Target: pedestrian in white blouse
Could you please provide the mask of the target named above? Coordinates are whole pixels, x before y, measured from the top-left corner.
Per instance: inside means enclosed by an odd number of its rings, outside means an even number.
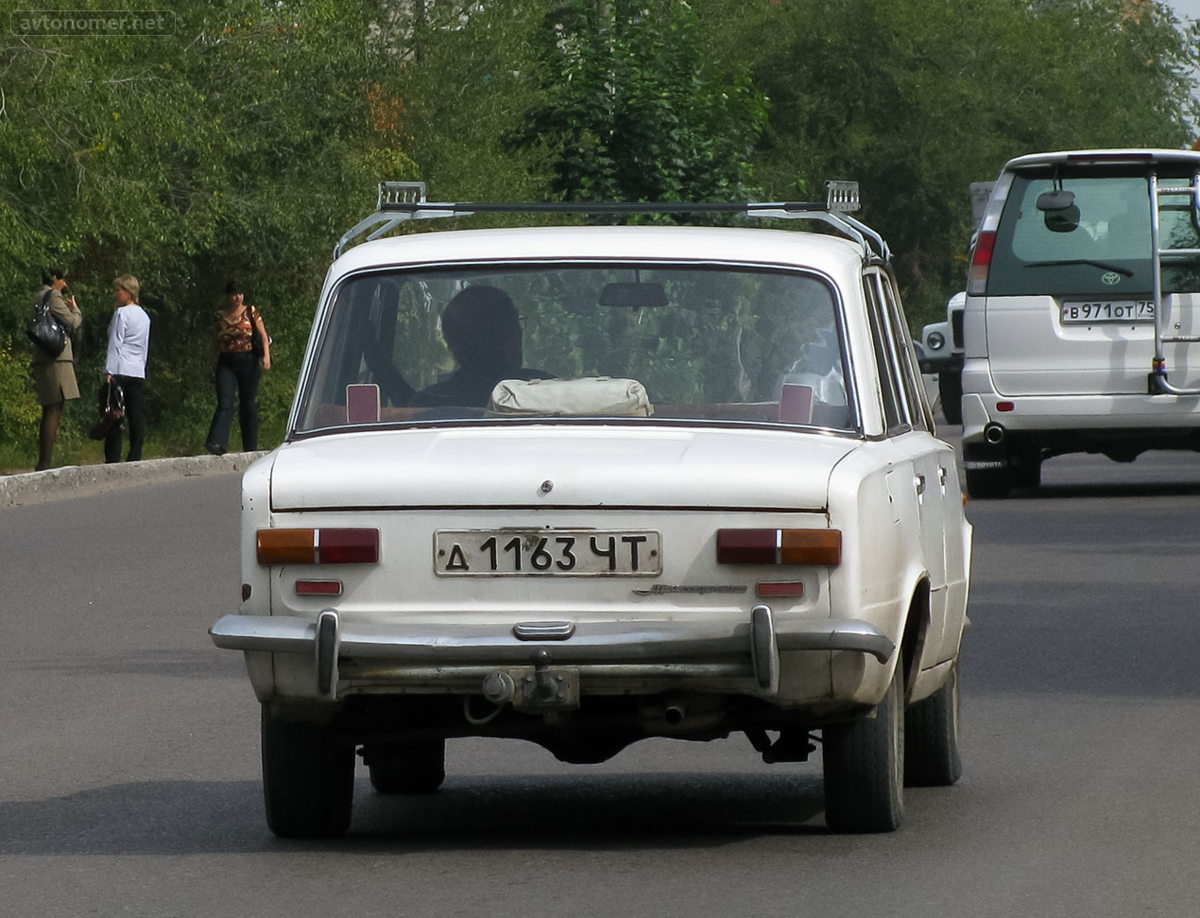
[[[108,379],[119,384],[124,394],[125,416],[129,432],[129,450],[126,461],[141,460],[144,436],[143,396],[151,319],[138,303],[140,288],[137,279],[130,275],[122,275],[114,281],[113,299],[116,306],[109,328],[106,364],[105,368]],[[105,440],[105,463],[120,462],[122,431],[119,426],[109,433]]]

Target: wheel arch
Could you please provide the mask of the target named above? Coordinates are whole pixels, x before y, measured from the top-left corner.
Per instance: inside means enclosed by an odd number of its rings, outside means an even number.
[[[932,620],[930,599],[931,587],[927,572],[917,582],[913,590],[905,620],[900,643],[897,664],[901,669],[903,680],[904,703],[908,704],[920,670],[921,661]]]

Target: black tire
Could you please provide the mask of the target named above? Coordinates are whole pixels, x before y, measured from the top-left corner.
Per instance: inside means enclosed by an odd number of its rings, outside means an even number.
[[[351,819],[355,762],[354,747],[338,738],[329,728],[280,720],[263,705],[261,724],[263,785],[267,824],[275,835],[287,838],[306,838],[339,836],[347,832]]]
[[[379,794],[422,794],[435,792],[445,780],[445,740],[429,740],[392,746],[376,747],[365,750],[364,758],[368,765],[372,785]]]
[[[1005,467],[996,469],[965,470],[965,482],[968,495],[974,499],[1000,499],[1008,496],[1013,485],[1012,477],[1009,469]]]
[[[908,786],[932,787],[953,785],[962,775],[959,727],[960,690],[957,661],[955,662],[946,683],[933,695],[908,707],[905,713],[905,779]]]
[[[822,738],[826,815],[826,822],[830,829],[841,832],[887,832],[898,828],[903,816],[904,757],[904,719],[902,707],[901,667],[897,666],[893,679],[874,716],[850,724],[825,727]]]
[[[1022,488],[1035,489],[1041,485],[1042,463],[1042,457],[1040,451],[1035,447],[1029,447],[1021,452],[1019,456],[1019,464],[1012,469],[1011,474],[1014,486]]]
[[[962,424],[962,410],[961,406],[962,394],[962,384],[961,369],[938,372],[938,387],[942,413],[948,423],[958,425]]]

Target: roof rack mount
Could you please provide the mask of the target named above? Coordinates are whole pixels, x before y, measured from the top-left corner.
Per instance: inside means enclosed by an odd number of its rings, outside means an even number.
[[[876,256],[890,261],[890,251],[880,234],[848,214],[860,208],[858,182],[828,181],[826,202],[638,202],[634,203],[590,202],[513,203],[505,202],[428,202],[424,182],[380,182],[377,211],[362,220],[341,237],[333,253],[336,260],[356,237],[367,233],[366,241],[376,239],[410,219],[435,219],[484,213],[523,214],[626,215],[653,213],[670,214],[743,214],[749,217],[784,219],[806,219],[824,222],[863,247],[865,258]]]

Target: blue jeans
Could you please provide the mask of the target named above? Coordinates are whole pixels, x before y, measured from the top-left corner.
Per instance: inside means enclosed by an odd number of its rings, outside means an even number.
[[[259,418],[257,402],[257,392],[261,371],[260,359],[250,352],[220,354],[215,368],[215,383],[217,398],[217,408],[212,420],[206,440],[206,447],[212,452],[225,452],[228,448],[236,397],[243,452],[257,450]]]

